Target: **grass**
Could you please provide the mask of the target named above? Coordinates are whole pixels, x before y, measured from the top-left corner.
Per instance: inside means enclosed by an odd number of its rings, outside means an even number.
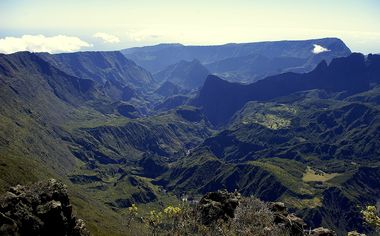
[[[69,188],[69,193],[71,201],[74,207],[74,213],[80,218],[84,219],[88,228],[93,235],[103,236],[110,235],[125,235],[125,233],[128,229],[122,224],[123,220],[120,214],[112,210],[102,203],[95,199],[94,199],[92,195],[88,194],[82,189],[78,186],[71,185]]]
[[[92,109],[84,107],[83,108],[74,110],[71,115],[74,118],[66,121],[62,126],[65,130],[72,131],[81,128],[93,128],[101,126],[120,126],[124,125],[130,121],[129,119],[124,117],[111,114],[108,115],[102,114]]]
[[[299,174],[299,170],[300,166],[295,168],[296,162],[294,161],[287,160],[288,164],[283,163],[277,159],[278,162],[276,164],[276,158],[275,160],[259,161],[252,161],[248,163],[262,168],[267,171],[271,173],[285,186],[290,190],[295,193],[302,194],[314,194],[313,189],[307,184],[302,182]],[[299,169],[294,172],[294,168]]]
[[[70,191],[72,202],[79,217],[85,219],[87,225],[92,234],[101,236],[106,235],[128,235],[128,232],[139,232],[133,235],[148,235],[148,230],[146,225],[140,222],[135,222],[128,227],[126,224],[126,214],[128,214],[128,208],[111,208],[106,205],[105,202],[111,202],[117,198],[127,198],[131,193],[140,191],[137,186],[135,188],[126,182],[121,182],[119,181],[116,187],[112,187],[114,183],[107,183],[108,189],[104,191],[93,190],[89,190],[88,187],[94,184],[82,185],[72,185]],[[169,205],[179,205],[180,202],[174,195],[161,193],[158,187],[150,183],[151,179],[135,176],[134,177],[146,187],[150,188],[158,197],[158,200],[145,204],[138,204],[139,214],[141,216],[147,215],[152,210],[160,210]]]
[[[6,192],[9,187],[14,186],[18,184],[27,184],[35,182],[40,179],[52,177],[53,176],[47,169],[42,166],[42,164],[32,159],[25,158],[9,153],[5,154],[0,154],[0,175],[1,173],[0,182],[0,193]]]
[[[303,181],[306,182],[311,182],[315,181],[324,182],[328,181],[342,174],[338,173],[326,173],[322,171],[314,169],[308,166],[302,178]]]
[[[322,205],[322,201],[321,197],[316,196],[310,199],[302,199],[291,196],[286,196],[281,200],[287,203],[287,205],[294,207],[298,209],[312,208],[321,207]]]

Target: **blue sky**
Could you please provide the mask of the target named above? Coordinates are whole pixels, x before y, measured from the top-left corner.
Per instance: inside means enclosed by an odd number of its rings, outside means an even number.
[[[319,38],[326,37],[339,37],[354,51],[369,53],[380,53],[380,0],[320,0],[316,1],[300,0],[268,0],[264,1],[248,0],[210,0],[206,1],[194,0],[190,1],[174,0],[110,0],[106,1],[96,0],[69,0],[61,1],[49,0],[0,0],[0,52],[10,52],[25,49],[35,51],[47,51],[52,52],[86,50],[110,50],[161,43],[176,42],[188,45],[202,45],[247,42]]]

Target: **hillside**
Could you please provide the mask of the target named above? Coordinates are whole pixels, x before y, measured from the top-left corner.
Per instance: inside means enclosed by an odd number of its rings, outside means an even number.
[[[230,126],[212,137],[208,138],[199,146],[191,150],[191,154],[179,160],[157,180],[157,183],[172,191],[180,193],[185,192],[196,195],[223,188],[232,191],[236,189],[244,195],[257,197],[266,201],[282,201],[299,210],[299,214],[304,215],[307,223],[315,227],[321,225],[331,228],[341,233],[358,229],[362,231],[369,230],[362,226],[362,219],[353,217],[360,214],[360,205],[365,203],[376,204],[379,189],[375,181],[369,179],[379,179],[379,154],[376,148],[379,144],[380,113],[378,107],[368,103],[347,102],[350,97],[343,101],[334,99],[335,93],[329,95],[320,91],[310,91],[296,96],[295,102],[285,102],[285,97],[269,102],[249,102],[234,116]],[[346,221],[334,219],[333,215],[346,216]]]

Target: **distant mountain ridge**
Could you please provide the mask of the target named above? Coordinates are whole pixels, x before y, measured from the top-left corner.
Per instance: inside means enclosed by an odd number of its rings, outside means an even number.
[[[24,99],[30,95],[28,90],[38,85],[49,86],[40,92],[47,94],[51,92],[60,99],[66,102],[74,105],[78,105],[85,100],[93,97],[95,90],[95,84],[93,80],[80,78],[76,76],[67,74],[53,66],[34,53],[26,52],[19,52],[10,55],[0,54],[0,75],[3,77],[17,78],[23,75],[22,79],[25,83],[21,86],[15,82],[17,80],[1,80],[2,83],[15,83],[13,86],[9,84],[9,88],[15,93],[18,94],[20,98]],[[29,80],[26,78],[30,77]],[[20,86],[19,88],[15,86]]]
[[[294,92],[315,89],[323,89],[336,92],[341,91],[345,91],[351,94],[363,91],[368,90],[371,82],[377,80],[379,83],[379,73],[377,65],[380,57],[371,55],[366,58],[362,54],[354,53],[347,57],[333,59],[329,65],[324,61],[319,64],[313,71],[304,74],[294,73],[286,73],[270,77],[248,85],[227,82],[211,74],[207,79],[197,98],[194,99],[193,104],[203,107],[205,113],[209,120],[216,125],[220,125],[228,121],[235,112],[241,108],[247,102],[252,100],[261,101],[267,101],[274,98],[289,95]]]
[[[279,41],[250,43],[230,44],[211,46],[186,46],[179,44],[159,44],[161,45],[125,49],[121,51],[124,55],[134,61],[139,65],[154,73],[164,70],[167,66],[178,63],[183,60],[187,61],[198,60],[209,69],[209,71],[231,81],[252,82],[267,76],[289,71],[300,72],[307,72],[313,69],[321,60],[331,61],[335,57],[348,56],[351,52],[341,39],[334,38],[291,41]],[[315,47],[324,49],[318,51]]]

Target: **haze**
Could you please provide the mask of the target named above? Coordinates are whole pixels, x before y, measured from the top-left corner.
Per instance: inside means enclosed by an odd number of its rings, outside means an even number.
[[[224,0],[212,1],[202,1],[198,0],[190,1],[167,0],[159,1],[148,0],[130,1],[76,1],[72,0],[62,1],[18,1],[2,0],[0,4],[0,51],[7,53],[22,50],[58,52],[85,50],[113,50],[137,46],[151,45],[161,43],[178,43],[196,45],[206,45],[247,42],[335,37],[341,38],[352,50],[365,53],[380,53],[380,29],[378,25],[380,21],[380,2],[375,0],[354,1],[356,0],[338,1],[325,0],[315,1],[286,0],[278,1],[254,1],[242,0],[228,1]]]

